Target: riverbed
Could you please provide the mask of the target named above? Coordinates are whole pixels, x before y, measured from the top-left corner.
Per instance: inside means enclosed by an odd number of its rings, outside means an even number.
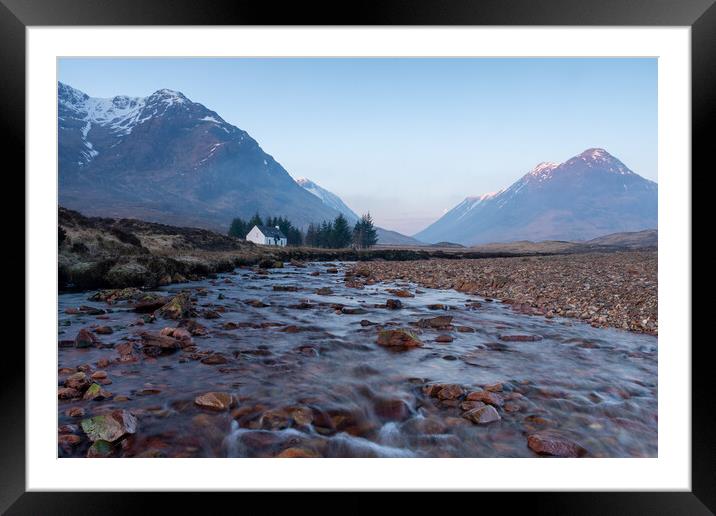
[[[97,379],[105,395],[90,399],[74,398],[58,400],[59,457],[85,457],[92,443],[81,422],[90,417],[122,410],[136,417],[136,428],[106,447],[103,457],[527,457],[554,456],[605,457],[657,457],[657,337],[609,328],[596,328],[574,319],[539,317],[518,313],[499,301],[400,281],[364,284],[344,276],[351,263],[310,263],[266,270],[243,268],[205,280],[173,285],[155,290],[165,297],[188,291],[200,330],[191,334],[190,345],[165,353],[142,353],[142,334],[159,335],[163,328],[194,328],[190,322],[137,313],[130,302],[88,301],[92,291],[59,295],[58,386],[77,370]],[[386,347],[378,344],[380,331],[405,329],[423,345],[412,347]],[[209,392],[225,393],[231,400],[226,407],[211,408],[196,401]],[[68,345],[83,327],[95,335],[96,343],[83,349]]]

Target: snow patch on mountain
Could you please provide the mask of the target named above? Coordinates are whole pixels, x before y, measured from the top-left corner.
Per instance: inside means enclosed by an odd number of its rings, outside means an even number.
[[[168,89],[160,89],[146,97],[130,97],[122,94],[111,98],[98,98],[92,97],[64,83],[58,82],[58,103],[61,114],[60,121],[70,118],[85,124],[81,130],[82,142],[89,150],[80,153],[80,165],[86,165],[99,154],[93,145],[91,133],[93,127],[101,127],[118,137],[128,136],[138,126],[153,118],[164,115],[171,109],[188,109],[195,104],[179,92]],[[226,123],[217,116],[208,115],[198,120],[216,123],[228,133],[232,132]]]
[[[344,203],[340,197],[333,193],[323,188],[309,179],[304,177],[296,178],[295,180],[297,184],[321,200],[326,205],[340,212],[347,218],[349,222],[356,222],[360,217]]]

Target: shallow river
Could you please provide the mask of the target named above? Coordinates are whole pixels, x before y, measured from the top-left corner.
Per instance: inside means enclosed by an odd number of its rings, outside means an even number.
[[[343,272],[350,264],[318,264],[270,270],[268,275],[242,268],[211,280],[172,285],[158,291],[168,294],[190,289],[195,300],[196,321],[208,329],[206,336],[192,336],[196,348],[150,358],[140,353],[136,362],[119,362],[115,346],[126,341],[139,342],[138,334],[178,325],[176,321],[162,319],[137,325],[142,316],[125,303],[88,302],[89,292],[59,295],[59,341],[73,340],[80,329],[109,325],[114,333],[97,336],[104,346],[81,349],[59,346],[60,386],[70,369],[86,364],[95,373],[99,359],[110,360],[104,387],[113,397],[102,401],[58,400],[59,431],[81,435],[82,442],[59,446],[58,456],[86,456],[90,443],[79,427],[82,417],[69,417],[68,409],[83,407],[84,418],[122,408],[137,415],[137,431],[114,447],[113,456],[192,457],[273,457],[290,448],[300,455],[332,457],[538,457],[528,446],[528,435],[545,434],[577,443],[588,457],[653,457],[657,455],[657,338],[613,329],[595,328],[574,320],[523,315],[512,311],[509,305],[451,291],[426,289],[399,282],[347,288]],[[466,393],[487,387],[496,397],[497,421],[479,425],[463,417],[465,398],[443,399],[427,394],[424,386],[433,383],[460,384]],[[444,315],[454,317],[450,328],[413,328],[424,346],[397,351],[376,344],[379,328],[408,328],[419,319]],[[195,405],[194,398],[212,390],[232,394],[237,402],[230,410],[212,411]],[[65,310],[85,305],[108,310],[107,315],[66,314]],[[388,299],[400,299],[403,308],[393,310],[382,307]],[[541,336],[541,341],[509,341],[515,335]],[[398,298],[387,289],[407,289],[415,296]],[[338,304],[361,309],[355,313],[342,313]],[[297,286],[297,291],[273,291],[276,286]],[[438,335],[450,335],[452,342],[435,342]],[[330,287],[331,295],[317,295],[316,289]],[[259,300],[269,306],[251,306],[248,300]],[[330,266],[338,266],[339,273],[327,273]],[[213,310],[216,319],[202,317]]]

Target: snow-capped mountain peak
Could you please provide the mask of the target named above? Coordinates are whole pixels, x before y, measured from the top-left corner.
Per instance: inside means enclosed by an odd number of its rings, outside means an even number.
[[[588,168],[596,168],[620,175],[635,174],[630,170],[618,159],[602,148],[590,148],[564,163],[571,164],[578,160],[583,162]]]
[[[60,180],[60,203],[69,208],[79,210],[86,214],[122,216],[138,216],[138,206],[147,220],[225,229],[234,217],[250,217],[258,211],[263,215],[286,216],[299,227],[333,218],[338,214],[314,195],[297,185],[287,171],[246,132],[225,121],[220,115],[176,90],[158,89],[146,97],[116,96],[109,98],[96,98],[63,83],[58,83],[58,164]]]
[[[414,237],[427,242],[450,241],[470,245],[477,243],[508,241],[526,239],[533,240],[548,239],[571,240],[588,239],[603,234],[654,228],[657,223],[657,184],[642,177],[628,169],[622,162],[601,148],[590,148],[562,163],[546,162],[540,163],[507,188],[495,194],[467,198]]]
[[[165,116],[179,116],[187,126],[209,123],[215,124],[228,135],[234,135],[238,129],[223,120],[219,115],[200,104],[191,101],[181,92],[169,89],[160,89],[146,97],[132,97],[125,95],[120,95],[110,98],[98,98],[92,97],[64,83],[58,82],[58,106],[59,122],[62,129],[78,128],[82,146],[75,160],[76,166],[83,167],[98,156],[99,142],[108,138],[125,137],[129,135],[140,125],[152,119]]]

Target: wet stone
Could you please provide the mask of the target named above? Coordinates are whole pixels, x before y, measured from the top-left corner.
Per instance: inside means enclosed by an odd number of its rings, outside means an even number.
[[[420,319],[415,325],[421,328],[431,328],[440,329],[445,328],[450,326],[453,319],[453,316],[436,316],[438,317],[426,318]]]
[[[472,401],[481,401],[487,404],[498,406],[502,406],[504,401],[502,397],[496,393],[488,391],[474,391],[467,394],[466,399]]]
[[[282,458],[316,458],[321,456],[317,452],[304,448],[295,447],[291,447],[284,450],[276,456]]]
[[[401,421],[408,418],[410,415],[410,408],[404,400],[400,399],[392,399],[382,398],[374,401],[374,411],[381,419],[391,421]]]
[[[93,442],[87,452],[87,458],[104,458],[112,456],[115,451],[113,445],[109,442],[105,440],[98,440]]]
[[[83,400],[89,400],[100,401],[108,399],[112,397],[112,394],[102,389],[98,383],[93,383],[85,392],[83,396]]]
[[[501,418],[499,414],[493,406],[489,405],[478,408],[467,411],[461,416],[476,424],[485,424],[494,422],[500,420]]]
[[[403,305],[401,301],[397,299],[388,299],[386,302],[386,308],[393,310],[401,309]]]
[[[228,361],[226,357],[222,355],[217,353],[218,354],[213,354],[201,359],[201,363],[208,365],[217,365],[226,364]]]
[[[340,310],[342,314],[353,315],[364,314],[368,312],[364,309],[359,307],[344,307]]]
[[[435,394],[436,397],[442,400],[450,400],[459,398],[463,396],[464,390],[462,386],[457,384],[448,384],[442,386]]]
[[[538,341],[542,340],[542,337],[538,335],[510,335],[506,334],[504,335],[500,335],[500,340],[507,342],[531,342]]]
[[[220,411],[228,410],[235,402],[233,396],[224,392],[208,392],[195,398],[195,404],[201,407],[213,410]]]
[[[585,455],[586,451],[582,446],[575,442],[557,435],[553,435],[545,433],[538,433],[528,436],[527,443],[531,450],[541,455],[546,455],[558,457],[580,457]]]
[[[83,328],[78,333],[74,341],[74,347],[79,348],[86,348],[94,346],[99,342],[97,338],[88,330]]]
[[[115,410],[105,415],[99,415],[88,419],[82,420],[81,427],[91,441],[103,440],[113,442],[118,440],[126,435],[135,433],[137,428],[137,418],[129,412],[125,410]]]
[[[386,347],[400,347],[404,348],[421,347],[422,343],[416,335],[408,330],[402,329],[396,329],[394,330],[383,330],[379,332],[377,341],[378,345]]]
[[[84,391],[90,386],[91,382],[86,373],[81,371],[71,375],[65,380],[64,385],[65,387],[79,391]]]

